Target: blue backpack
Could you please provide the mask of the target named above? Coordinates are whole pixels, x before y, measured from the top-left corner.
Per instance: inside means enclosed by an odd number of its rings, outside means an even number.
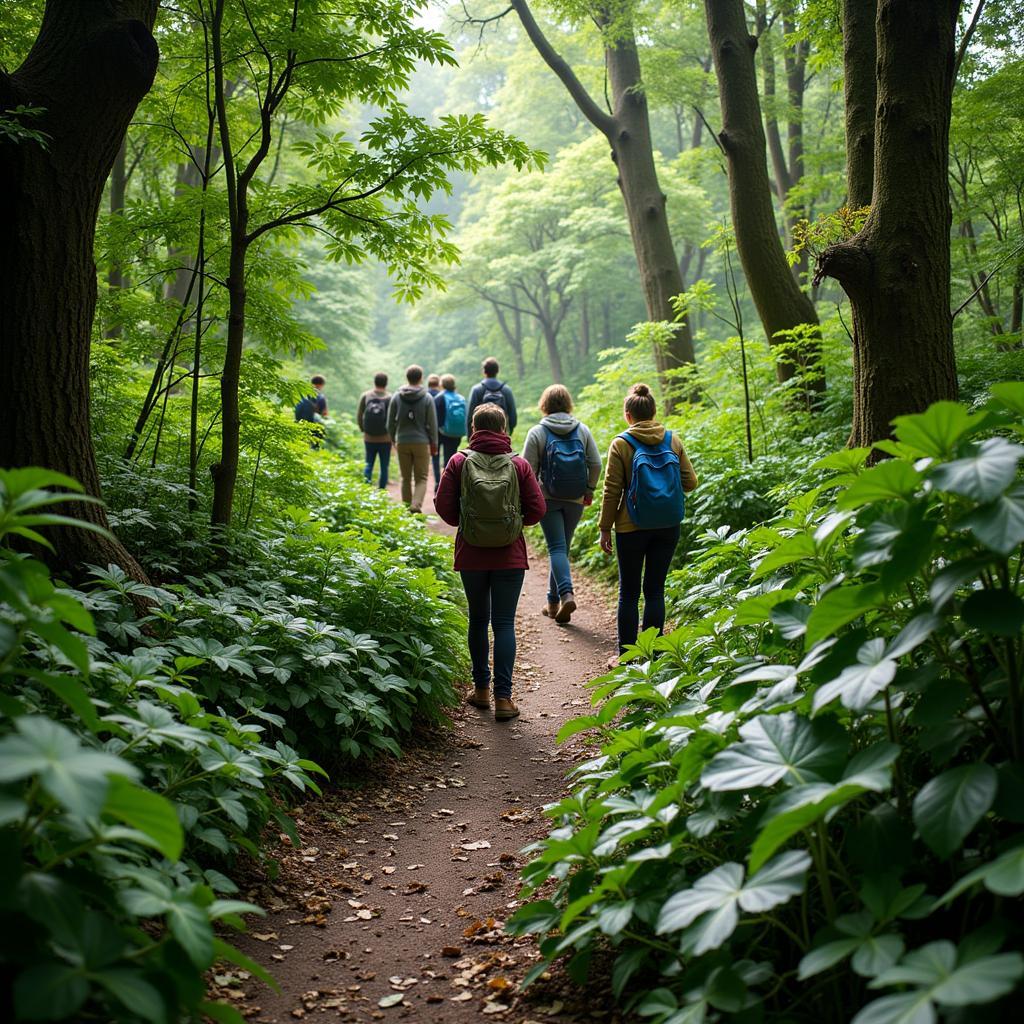
[[[685,511],[685,497],[682,487],[679,458],[672,447],[672,431],[666,431],[663,441],[656,445],[645,445],[628,432],[620,434],[633,448],[633,454],[630,483],[626,496],[626,509],[633,524],[640,529],[660,529],[678,525],[683,519]]]
[[[297,403],[294,409],[295,422],[314,422],[314,415],[317,410],[316,404],[316,400],[314,396],[306,396]]]
[[[465,398],[461,395],[452,391],[444,391],[445,420],[441,433],[451,437],[462,437],[466,435],[467,421],[467,406]]]
[[[560,435],[545,427],[548,437],[542,464],[542,479],[549,496],[556,499],[576,500],[582,498],[586,493],[589,477],[585,447],[579,436],[578,425],[567,435]]]

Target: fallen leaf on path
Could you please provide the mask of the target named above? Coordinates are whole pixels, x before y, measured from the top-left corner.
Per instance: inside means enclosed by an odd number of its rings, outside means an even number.
[[[462,951],[460,947],[452,946],[444,946],[441,951],[441,956],[449,958],[457,958],[462,955]]]
[[[474,851],[484,849],[489,849],[491,846],[490,842],[486,840],[481,840],[472,842],[460,844],[462,849],[468,851]]]
[[[253,933],[253,938],[262,942],[276,940],[280,937],[277,932],[268,932],[266,933]]]
[[[395,1006],[402,1002],[404,999],[404,993],[400,992],[396,992],[385,996],[380,999],[377,1005],[382,1008],[387,1008]]]
[[[462,1002],[470,1000],[473,998],[473,994],[468,990],[450,998],[450,1001],[457,1002]]]
[[[511,987],[513,985],[506,976],[497,976],[488,980],[487,983],[487,988],[497,991],[503,991]]]
[[[481,1012],[484,1014],[495,1014],[507,1012],[510,1008],[510,1006],[495,1002],[486,1003]]]

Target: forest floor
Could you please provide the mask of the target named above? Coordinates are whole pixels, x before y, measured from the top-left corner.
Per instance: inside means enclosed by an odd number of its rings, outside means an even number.
[[[547,832],[541,808],[564,794],[566,770],[586,751],[582,737],[559,746],[554,739],[562,723],[590,707],[584,684],[602,673],[614,645],[614,619],[600,590],[580,579],[576,589],[580,607],[569,626],[558,626],[540,614],[546,599],[547,560],[533,554],[519,609],[515,695],[523,715],[511,723],[495,723],[492,713],[465,706],[455,710],[451,727],[421,738],[403,757],[354,780],[334,779],[323,799],[309,801],[296,815],[302,846],[297,850],[282,836],[280,876],[248,887],[248,894],[270,909],[237,944],[274,974],[282,989],[278,994],[237,970],[215,976],[215,996],[228,999],[253,1022],[283,1022],[297,1019],[363,1021],[452,1022],[488,1019],[526,1024],[619,1020],[605,984],[590,984],[584,993],[556,969],[520,995],[517,984],[539,958],[534,939],[506,936],[501,925],[516,907],[523,847]],[[430,525],[441,532],[452,532],[428,510]]]

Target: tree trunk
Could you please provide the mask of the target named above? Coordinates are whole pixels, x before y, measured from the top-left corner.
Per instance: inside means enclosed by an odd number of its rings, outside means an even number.
[[[0,74],[0,109],[23,104],[46,109],[37,126],[51,137],[46,148],[30,142],[0,147],[0,220],[6,229],[0,269],[0,356],[5,371],[0,375],[0,466],[40,465],[76,477],[91,495],[100,495],[100,483],[90,431],[90,345],[97,291],[93,235],[104,188],[136,106],[152,85],[159,56],[152,32],[157,0],[84,0],[77,4],[48,0],[36,42],[21,67],[11,75]],[[56,552],[47,556],[56,569],[70,569],[83,562],[116,563],[138,579],[146,575],[121,543],[83,530],[65,529],[49,534]],[[106,515],[99,506],[75,503],[67,513],[106,527]]]
[[[583,358],[589,356],[591,347],[591,328],[588,295],[582,294],[580,306],[581,310],[580,329],[580,354]]]
[[[874,137],[874,170],[871,212],[861,232],[849,241],[828,248],[819,260],[818,275],[835,277],[850,296],[858,358],[855,364],[852,445],[870,445],[890,434],[893,417],[921,411],[934,401],[958,397],[950,304],[950,205],[948,175],[949,141],[956,24],[962,0],[935,0],[927,5],[905,0],[879,0],[877,22],[877,110]]]
[[[125,208],[127,177],[126,148],[126,137],[118,150],[109,179],[109,212],[115,216],[121,214]],[[118,252],[111,253],[107,277],[108,288],[112,291],[116,291],[125,287],[125,279]],[[108,326],[106,337],[112,339],[120,337],[123,325],[115,321]]]
[[[877,0],[844,0],[842,15],[846,145],[847,205],[856,210],[870,205],[872,197],[876,95],[875,61],[876,55],[875,25]]]
[[[562,361],[558,343],[558,332],[547,318],[540,320],[544,340],[549,362],[551,379],[551,383],[562,383],[564,379]]]
[[[665,194],[661,190],[655,166],[646,93],[643,89],[639,56],[633,34],[623,34],[605,51],[616,127],[609,137],[618,174],[617,179],[626,209],[649,320],[674,322],[677,314],[670,301],[685,290],[668,223]],[[659,373],[695,361],[692,335],[688,319],[684,318],[678,325],[672,343],[654,353]]]
[[[748,34],[743,0],[704,0],[708,27],[719,86],[723,124],[719,139],[728,161],[730,201],[737,249],[750,291],[769,342],[773,344],[786,340],[778,335],[804,325],[818,326],[818,318],[812,302],[800,288],[789,267],[778,232],[767,165],[765,134],[761,117],[755,65],[756,39]],[[824,390],[824,376],[820,369],[820,348],[816,340],[809,341],[798,355],[790,351],[776,359],[776,370],[779,381],[790,380],[801,366],[814,369],[806,386],[808,401],[813,401],[813,393]]]
[[[666,214],[666,199],[658,181],[650,129],[649,113],[633,27],[624,16],[615,19],[614,38],[606,40],[605,55],[612,109],[610,114],[595,102],[564,59],[554,49],[535,20],[526,0],[510,0],[510,8],[516,12],[535,48],[570,93],[583,115],[607,138],[618,173],[617,179],[625,205],[649,321],[677,321],[670,299],[684,291]],[[685,317],[677,323],[671,343],[654,353],[664,386],[666,370],[695,361],[691,328]],[[665,411],[672,410],[672,388],[665,388]],[[599,24],[610,21],[607,11],[596,15]]]

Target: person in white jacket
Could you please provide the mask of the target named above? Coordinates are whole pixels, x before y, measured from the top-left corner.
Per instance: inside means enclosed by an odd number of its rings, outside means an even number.
[[[568,623],[577,606],[573,589],[569,553],[573,535],[586,506],[590,505],[601,473],[601,460],[598,447],[589,429],[572,415],[573,402],[569,389],[557,384],[548,387],[542,394],[539,405],[543,418],[527,435],[522,456],[530,464],[540,483],[547,505],[547,512],[540,523],[548,547],[550,568],[547,602],[542,614],[561,624]]]

